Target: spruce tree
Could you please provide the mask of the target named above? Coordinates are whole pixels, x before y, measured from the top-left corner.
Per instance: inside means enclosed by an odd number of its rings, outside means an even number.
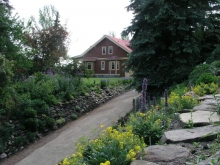
[[[134,15],[134,19],[132,20],[132,24],[123,31],[121,35],[126,35],[130,34],[134,37],[131,40],[131,46],[133,50],[126,64],[128,70],[134,71],[133,75],[135,80],[134,84],[140,92],[142,80],[146,77],[148,80],[148,92],[161,92],[174,83],[179,83],[185,79],[195,66],[205,61],[213,51],[219,43],[219,23],[218,18],[219,4],[220,6],[219,0],[204,0],[200,1],[196,0],[130,0],[131,4],[127,8],[128,11],[133,11]]]

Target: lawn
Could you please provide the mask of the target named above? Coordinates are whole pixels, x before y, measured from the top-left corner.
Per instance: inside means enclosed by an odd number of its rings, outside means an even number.
[[[111,83],[115,83],[119,81],[117,80],[121,80],[124,78],[119,78],[121,77],[117,78],[90,78],[86,79],[88,78],[83,78],[83,81],[86,83],[92,84],[90,83],[100,84],[101,80],[109,80],[110,82]]]

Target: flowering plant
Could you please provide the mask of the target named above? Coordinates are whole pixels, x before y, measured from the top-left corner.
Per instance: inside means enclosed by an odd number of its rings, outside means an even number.
[[[65,158],[61,163],[60,161],[59,165],[129,165],[131,161],[135,160],[137,156],[137,154],[142,152],[145,146],[146,146],[142,139],[132,133],[132,127],[128,126],[129,127],[120,127],[119,125],[118,129],[114,129],[111,127],[109,127],[102,131],[102,132],[99,138],[92,140],[87,139],[87,140],[82,141],[77,144],[77,153],[72,155],[73,156],[69,158]],[[103,127],[103,125],[100,126]]]
[[[133,114],[132,113],[129,119],[128,118],[127,126],[128,126],[132,127],[133,131],[133,133],[139,136],[139,137],[143,137],[145,143],[148,144],[154,144],[158,142],[158,141],[161,137],[164,131],[164,130],[168,129],[169,125],[171,121],[169,117],[164,114],[163,112],[158,112],[157,108],[156,107],[153,109],[149,110],[145,113],[138,112]]]

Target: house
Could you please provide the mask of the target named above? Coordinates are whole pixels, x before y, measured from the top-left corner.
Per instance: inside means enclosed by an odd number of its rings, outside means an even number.
[[[95,43],[89,48],[81,55],[76,57],[77,59],[81,61],[86,65],[88,70],[89,69],[94,70],[94,73],[96,77],[129,77],[130,73],[125,72],[124,69],[123,63],[127,61],[128,57],[128,54],[132,52],[130,45],[129,40],[124,40],[113,37],[111,36],[105,35]]]

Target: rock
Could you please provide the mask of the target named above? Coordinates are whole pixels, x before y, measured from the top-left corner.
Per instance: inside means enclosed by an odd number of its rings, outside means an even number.
[[[131,161],[131,165],[158,165],[158,164],[146,161],[142,160],[136,160],[132,162]]]
[[[182,96],[192,96],[194,98],[198,98],[198,95],[195,94],[195,92],[191,91],[186,93]]]
[[[189,150],[183,147],[174,145],[155,145],[145,148],[146,155],[143,158],[143,160],[146,160],[152,162],[168,162],[175,161],[181,159],[179,160],[184,160],[189,156],[190,152]]]
[[[186,124],[190,121],[188,120],[193,120],[193,122],[195,126],[198,125],[208,125],[212,123],[216,123],[219,122],[220,117],[216,112],[202,111],[195,111],[197,112],[188,113],[184,113],[180,114],[180,120],[185,124]]]
[[[216,163],[211,165],[219,165],[220,163],[219,164],[218,160],[220,156],[220,151],[218,152],[204,161],[201,162],[196,165],[209,165],[210,161],[211,163],[213,159],[214,161]]]
[[[200,140],[207,140],[215,139],[216,135],[219,133],[220,127],[220,126],[207,125],[209,126],[197,127],[199,128],[186,129],[174,130],[165,132],[160,141],[163,143],[170,143],[187,142],[194,142]]]
[[[7,154],[3,153],[0,155],[0,159],[3,159],[7,157]]]
[[[208,104],[200,104],[196,106],[193,108],[193,111],[200,111],[198,110],[203,111],[215,111],[216,107],[216,106]]]

